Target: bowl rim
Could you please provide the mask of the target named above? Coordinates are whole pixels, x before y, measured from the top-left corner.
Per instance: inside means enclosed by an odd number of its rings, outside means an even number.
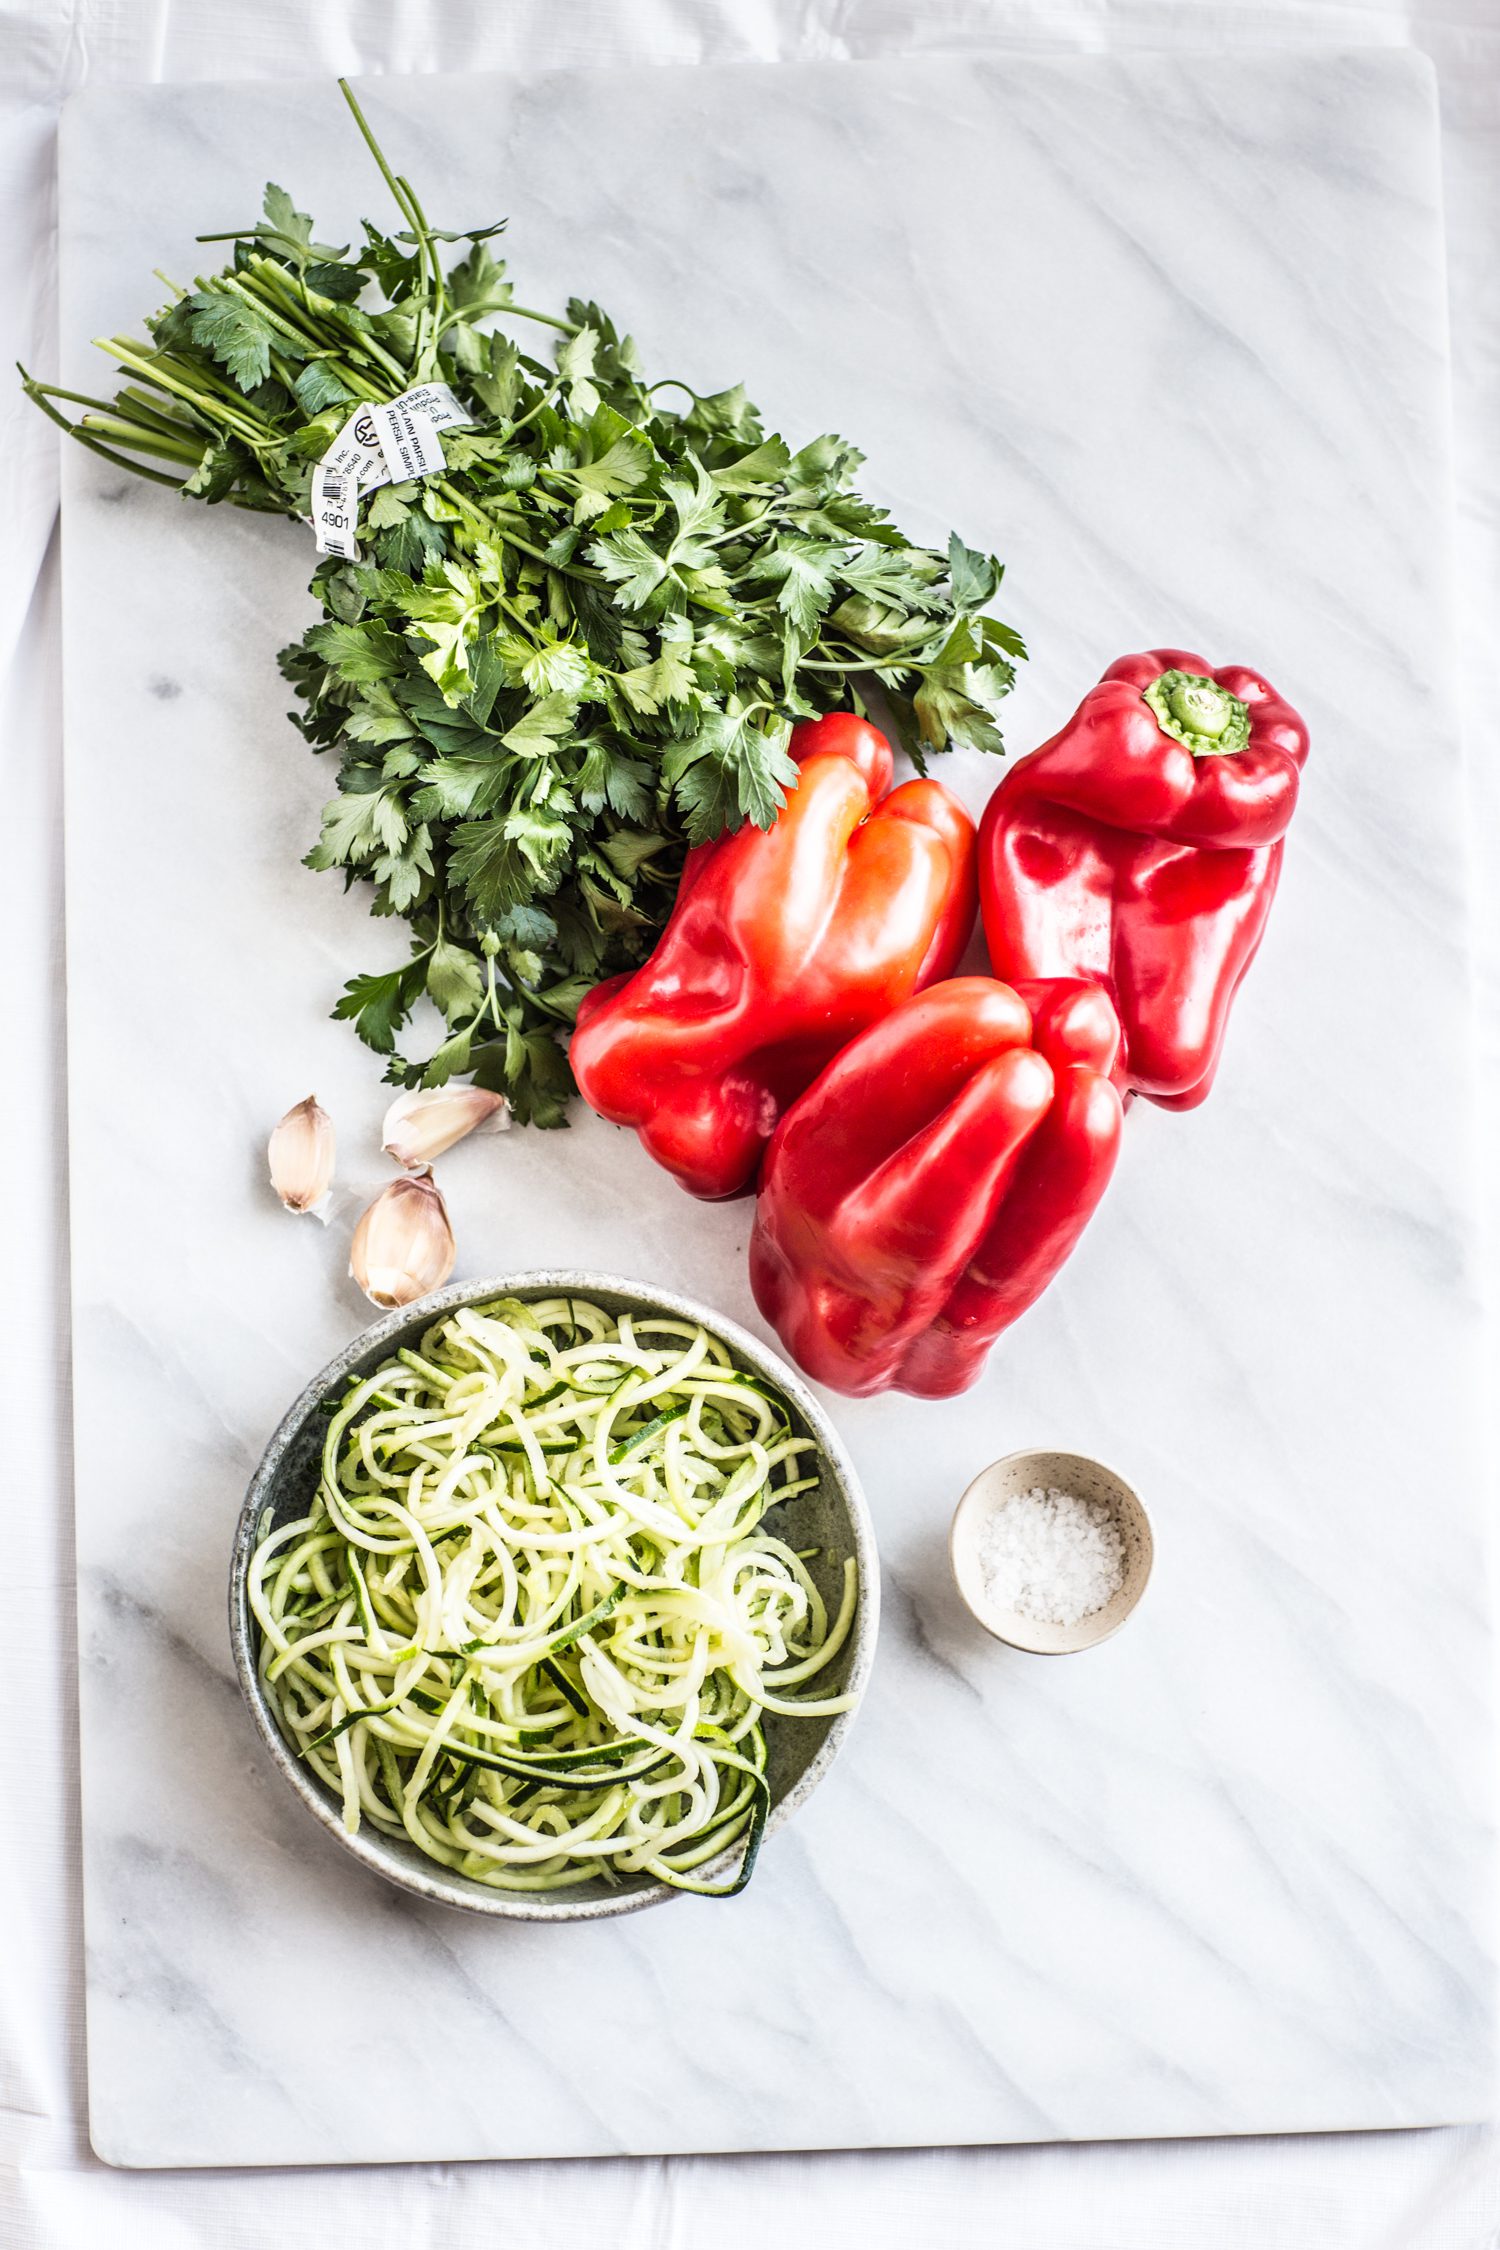
[[[997,1642],[1022,1654],[1049,1658],[1084,1653],[1110,1642],[1135,1612],[1147,1590],[1155,1564],[1155,1530],[1151,1515],[1134,1484],[1108,1462],[1070,1448],[1043,1445],[1016,1448],[980,1469],[966,1486],[956,1506],[949,1526],[948,1551],[951,1576],[963,1605],[975,1622]],[[1141,1541],[1142,1565],[1131,1598],[1103,1629],[1065,1645],[1045,1646],[1002,1629],[994,1620],[1000,1615],[1026,1622],[1018,1611],[985,1611],[972,1599],[960,1558],[960,1542],[967,1529],[969,1516],[977,1509],[979,1489],[999,1470],[1010,1469],[1020,1463],[1043,1460],[1073,1463],[1102,1474],[1135,1512]],[[1118,1594],[1098,1613],[1105,1616]]]
[[[776,1351],[733,1320],[689,1296],[625,1276],[573,1268],[539,1268],[454,1283],[383,1315],[356,1333],[307,1383],[275,1427],[248,1486],[233,1539],[229,1579],[229,1634],[239,1684],[262,1748],[302,1804],[347,1853],[386,1881],[426,1901],[511,1922],[569,1922],[612,1918],[686,1895],[665,1882],[580,1900],[564,1892],[535,1893],[495,1891],[432,1863],[431,1872],[398,1859],[381,1833],[365,1825],[353,1835],[344,1829],[339,1803],[300,1765],[281,1732],[257,1677],[255,1622],[248,1602],[248,1570],[261,1514],[286,1451],[323,1398],[367,1355],[463,1306],[501,1297],[614,1296],[702,1325],[787,1396],[806,1420],[848,1517],[859,1577],[846,1686],[857,1698],[851,1708],[832,1716],[821,1744],[793,1785],[771,1808],[764,1833],[768,1837],[794,1815],[830,1769],[857,1717],[872,1668],[880,1613],[880,1567],[872,1518],[858,1475],[842,1437],[801,1376]],[[709,1878],[735,1864],[737,1844],[694,1873]]]

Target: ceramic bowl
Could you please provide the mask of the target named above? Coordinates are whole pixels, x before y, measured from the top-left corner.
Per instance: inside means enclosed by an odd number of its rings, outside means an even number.
[[[350,1375],[363,1375],[455,1308],[503,1297],[530,1299],[567,1294],[590,1300],[612,1313],[660,1313],[704,1326],[727,1345],[734,1363],[777,1388],[785,1401],[795,1430],[816,1443],[819,1485],[771,1512],[770,1523],[796,1547],[823,1550],[808,1566],[832,1609],[842,1590],[842,1562],[851,1552],[858,1562],[860,1597],[852,1635],[818,1683],[830,1692],[863,1690],[871,1667],[879,1612],[879,1565],[868,1510],[848,1454],[828,1417],[798,1376],[778,1355],[729,1320],[686,1298],[611,1275],[576,1271],[532,1271],[453,1285],[383,1318],[356,1337],[313,1378],[276,1429],[248,1490],[234,1545],[230,1582],[230,1633],[240,1684],[266,1753],[299,1800],[341,1848],[367,1868],[423,1899],[503,1919],[544,1922],[596,1919],[634,1911],[681,1895],[649,1877],[611,1887],[598,1879],[555,1893],[505,1893],[443,1868],[403,1838],[390,1838],[367,1824],[352,1836],[344,1829],[339,1801],[299,1762],[283,1736],[257,1674],[259,1634],[247,1602],[247,1568],[262,1531],[306,1512],[317,1485],[326,1421],[319,1402],[342,1393]],[[855,1714],[853,1709],[824,1719],[765,1719],[772,1800],[767,1837],[793,1816],[826,1774],[846,1739]],[[710,1880],[735,1865],[734,1849],[694,1874]]]
[[[1054,1451],[1020,1451],[990,1465],[972,1481],[959,1503],[950,1532],[950,1559],[960,1594],[977,1621],[996,1638],[1026,1653],[1065,1654],[1089,1649],[1112,1636],[1136,1608],[1150,1576],[1154,1555],[1153,1530],[1146,1509],[1133,1489],[1116,1473],[1090,1457]],[[1124,1545],[1124,1579],[1117,1591],[1100,1609],[1069,1625],[1047,1623],[996,1603],[987,1589],[979,1553],[987,1520],[998,1503],[1039,1486],[1107,1507]]]

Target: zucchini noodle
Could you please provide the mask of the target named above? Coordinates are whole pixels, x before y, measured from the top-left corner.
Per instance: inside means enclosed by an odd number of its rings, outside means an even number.
[[[273,1529],[265,1516],[247,1580],[263,1687],[288,1742],[339,1799],[351,1834],[366,1820],[445,1866],[499,1890],[540,1891],[644,1877],[712,1895],[733,1895],[750,1877],[771,1804],[764,1716],[819,1719],[850,1707],[853,1695],[805,1692],[848,1640],[858,1595],[855,1559],[846,1559],[837,1614],[830,1615],[801,1555],[764,1526],[768,1510],[817,1484],[814,1441],[794,1435],[782,1398],[733,1365],[725,1345],[702,1327],[668,1317],[612,1315],[586,1300],[560,1298],[460,1308],[351,1387],[331,1411],[318,1492],[309,1513]],[[694,1873],[738,1844],[738,1868],[724,1883]]]

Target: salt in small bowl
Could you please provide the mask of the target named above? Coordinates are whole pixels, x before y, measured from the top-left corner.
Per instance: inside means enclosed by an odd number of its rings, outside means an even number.
[[[1074,1653],[1097,1645],[1114,1634],[1137,1605],[1149,1579],[1155,1554],[1150,1516],[1136,1493],[1120,1476],[1096,1460],[1071,1453],[1027,1450],[1014,1453],[985,1468],[967,1488],[956,1510],[950,1534],[950,1560],[960,1595],[979,1624],[991,1635],[1017,1650],[1044,1655]],[[1071,1624],[1048,1623],[997,1603],[987,1588],[980,1555],[985,1527],[998,1504],[1038,1487],[1067,1493],[1082,1501],[1107,1506],[1124,1548],[1124,1577],[1114,1594],[1098,1609]]]

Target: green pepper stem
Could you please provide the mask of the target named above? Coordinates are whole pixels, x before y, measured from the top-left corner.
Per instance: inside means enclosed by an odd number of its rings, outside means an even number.
[[[1184,744],[1194,756],[1235,754],[1248,746],[1250,706],[1210,678],[1171,669],[1161,674],[1143,693],[1162,731]]]
[[[1187,730],[1216,738],[1223,733],[1232,716],[1232,700],[1222,690],[1180,681],[1173,689],[1168,699],[1173,715]]]

